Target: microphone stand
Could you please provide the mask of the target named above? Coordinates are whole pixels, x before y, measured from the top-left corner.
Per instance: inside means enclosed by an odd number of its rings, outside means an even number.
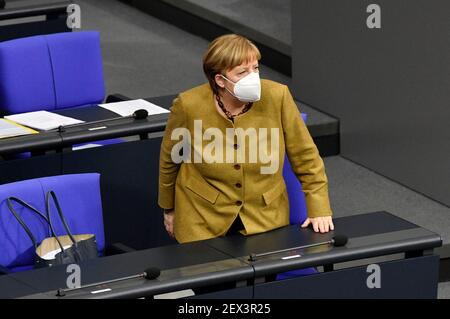
[[[330,245],[341,246],[346,244],[346,240],[342,241],[342,238],[336,242],[336,239],[338,236],[330,240],[319,243],[300,246],[295,247],[291,248],[274,251],[269,252],[265,253],[255,254],[250,254],[249,258],[250,259],[248,260],[253,262],[257,260],[257,258],[287,252],[294,250],[311,248],[328,244]]]
[[[67,128],[82,127],[87,125],[102,124],[107,124],[111,122],[126,119],[131,119],[140,120],[147,119],[149,114],[146,110],[138,110],[133,114],[129,116],[121,117],[117,117],[109,119],[105,119],[101,120],[86,122],[63,126],[58,127],[55,131],[61,133],[65,132],[66,127]]]
[[[129,280],[134,279],[146,278],[147,277],[147,273],[145,272],[140,274],[121,278],[102,282],[87,285],[80,287],[68,289],[58,289],[57,292],[56,296],[61,297],[65,297],[67,292],[68,293],[88,288],[91,288],[105,285]]]

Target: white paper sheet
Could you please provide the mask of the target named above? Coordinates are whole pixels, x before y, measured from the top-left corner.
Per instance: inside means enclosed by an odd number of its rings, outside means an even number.
[[[13,123],[4,119],[0,119],[0,139],[18,136],[33,134],[37,133],[37,132],[25,127],[17,125],[16,123]]]
[[[124,117],[133,115],[137,110],[143,109],[148,111],[149,116],[158,114],[171,113],[167,110],[154,104],[142,99],[134,100],[112,103],[104,104],[100,104],[99,106],[120,115]]]
[[[6,119],[13,121],[19,124],[39,130],[46,131],[58,128],[58,127],[82,123],[85,123],[79,120],[46,111],[39,111],[35,112],[32,112],[20,114],[15,115],[5,116]]]
[[[47,260],[53,260],[57,254],[61,252],[61,249],[59,248],[57,249],[49,252],[43,256],[41,256],[42,259]],[[73,245],[66,245],[68,246],[63,246],[64,249],[67,249],[71,247]]]

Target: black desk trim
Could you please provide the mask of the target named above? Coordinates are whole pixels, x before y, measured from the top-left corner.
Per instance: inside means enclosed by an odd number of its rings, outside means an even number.
[[[305,230],[300,230],[299,225],[293,225],[266,233],[252,236],[247,238],[241,235],[236,235],[224,238],[212,239],[204,242],[209,246],[233,258],[237,258],[253,265],[257,277],[279,273],[291,270],[322,266],[380,256],[402,253],[415,253],[412,255],[419,255],[423,252],[443,246],[441,236],[393,215],[383,211],[335,219],[335,226],[348,222],[347,229],[341,230],[342,234],[349,233],[349,243],[344,247],[334,247],[327,245],[314,248],[294,250],[289,253],[273,255],[261,258],[254,262],[250,262],[249,256],[253,253],[258,253],[281,249],[290,247],[280,247],[266,246],[251,250],[255,243],[261,238],[272,237],[272,242],[279,241],[283,242],[292,241],[291,247],[296,247],[302,245],[299,240],[307,241],[308,244],[325,242],[332,239],[335,233],[331,232],[327,234],[315,234],[311,229]],[[385,226],[387,231],[372,231],[375,221],[381,225],[387,221],[394,225],[394,228],[389,228],[390,224]],[[353,237],[349,230],[359,228],[357,224],[362,222],[367,235],[362,236],[356,232]],[[302,257],[282,261],[282,257],[298,254]],[[373,224],[368,226],[367,221],[374,220]]]
[[[16,137],[0,140],[0,156],[32,151],[39,151],[43,152],[53,150],[60,150],[78,144],[122,137],[141,135],[164,131],[170,113],[154,115],[142,120],[135,120],[132,118],[122,118],[116,114],[100,107],[81,107],[72,109],[58,110],[52,112],[65,116],[71,116],[81,120],[90,120],[94,119],[98,120],[102,120],[101,123],[92,123],[88,122],[78,125],[65,127],[61,133],[55,130],[44,132],[37,134]],[[146,99],[151,102],[154,103],[173,101],[174,95]],[[90,128],[95,128],[105,126],[105,129],[99,130],[89,131]],[[168,109],[171,105],[162,104],[162,107]],[[84,117],[82,113],[86,113]]]
[[[432,249],[441,245],[441,237],[425,229],[417,227],[393,232],[350,238],[346,247],[323,247],[318,251],[312,251],[296,259],[282,260],[278,257],[272,257],[251,263],[243,256],[234,256],[229,252],[219,249],[217,245],[212,245],[213,241],[221,241],[226,244],[239,237],[229,237],[187,244],[162,247],[94,260],[81,264],[83,271],[96,270],[89,275],[94,278],[98,272],[103,276],[102,280],[114,273],[124,275],[135,275],[136,269],[141,269],[149,258],[158,256],[160,265],[173,265],[162,268],[161,277],[153,281],[140,280],[110,285],[113,291],[98,295],[91,295],[92,288],[80,292],[63,298],[79,297],[100,299],[105,298],[134,298],[219,284],[227,282],[248,281],[257,289],[258,285],[257,279],[266,276],[290,270],[386,255],[414,250]],[[56,298],[56,282],[66,279],[65,266],[59,266],[54,268],[37,270],[8,276],[5,280],[13,279],[17,280],[18,284],[30,286],[42,293],[35,295],[27,295],[26,298]],[[50,286],[48,282],[44,288],[40,286],[41,281],[55,278],[55,283],[50,284],[55,288],[49,291]],[[400,265],[407,265],[409,261],[413,263],[418,262],[419,258],[405,258]],[[265,233],[261,240],[270,241],[274,233]],[[433,255],[431,266],[436,267],[439,259],[437,255]],[[278,230],[286,232],[288,236],[296,225]],[[301,234],[298,238],[314,238],[301,236],[308,235],[308,231],[295,230]],[[200,264],[193,264],[194,253],[198,255]],[[240,238],[244,243],[253,237]],[[179,264],[178,268],[172,268],[175,263]],[[177,253],[181,254],[179,259],[175,257]],[[111,273],[104,274],[109,268]],[[325,236],[332,236],[331,232]],[[209,251],[211,255],[204,255]],[[405,221],[405,226],[410,225]],[[282,240],[281,245],[286,244]]]
[[[8,8],[8,2],[4,10],[0,10],[0,21],[4,20],[29,17],[43,15],[67,15],[67,7],[73,2],[67,1],[63,1],[54,4],[38,5],[29,6],[13,8]]]

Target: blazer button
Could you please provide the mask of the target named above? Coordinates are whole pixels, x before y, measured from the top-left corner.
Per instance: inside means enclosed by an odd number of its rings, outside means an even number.
[[[240,170],[241,169],[241,165],[237,164],[235,166],[234,164],[234,168],[237,170]]]
[[[238,189],[242,188],[242,184],[240,183],[236,183],[235,187],[236,185],[236,189],[237,187]]]
[[[237,201],[236,204],[236,206],[242,206],[243,202],[241,201]]]

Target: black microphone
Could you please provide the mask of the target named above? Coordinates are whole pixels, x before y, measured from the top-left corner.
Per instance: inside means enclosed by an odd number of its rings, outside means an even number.
[[[113,121],[122,119],[133,118],[136,120],[142,120],[148,118],[149,113],[148,112],[148,111],[144,109],[139,109],[141,110],[136,110],[132,115],[123,117],[117,117],[109,119],[100,120],[96,121],[79,123],[65,126],[61,126],[56,130],[61,133],[65,131],[66,128],[70,128],[77,127],[85,125],[89,125],[103,123],[107,123]]]
[[[66,289],[58,289],[56,293],[56,297],[64,297],[68,293],[84,289],[89,288],[97,287],[124,281],[143,278],[147,280],[155,280],[160,276],[161,272],[160,268],[151,267],[146,269],[143,273],[136,275],[120,278],[102,282],[87,285],[76,288]]]
[[[256,258],[277,254],[287,252],[294,250],[310,248],[319,246],[324,245],[332,245],[335,247],[341,247],[346,245],[348,241],[348,237],[344,235],[335,235],[331,240],[319,243],[301,246],[286,249],[269,252],[265,253],[257,254],[250,254],[249,259],[249,261],[255,261],[258,259]]]
[[[147,110],[141,109],[136,111],[135,111],[131,117],[132,117],[137,120],[145,119],[147,118],[149,114]]]
[[[0,9],[4,9],[6,4],[5,0],[0,0]]]
[[[158,268],[154,267],[149,267],[151,268],[146,269],[144,273],[147,280],[152,280],[156,279],[160,276],[161,272],[162,271]]]
[[[344,235],[336,235],[332,240],[332,244],[336,247],[340,247],[345,246],[348,242],[348,237]]]

